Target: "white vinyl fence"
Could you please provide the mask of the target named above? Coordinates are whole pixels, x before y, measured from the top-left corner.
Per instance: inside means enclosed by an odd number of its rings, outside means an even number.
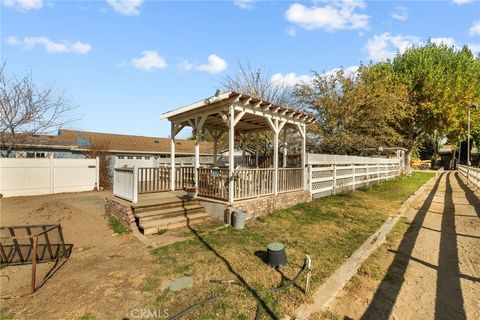
[[[398,158],[389,159],[385,158],[378,158],[336,155],[308,154],[307,161],[308,169],[307,180],[308,188],[311,192],[313,198],[318,198],[341,192],[342,190],[353,189],[364,186],[368,186],[372,183],[392,179],[400,175],[401,171],[401,160]]]
[[[66,192],[76,192],[93,190],[98,187],[99,177],[99,159],[77,159],[55,158],[0,158],[0,193],[5,197],[35,195],[50,194]]]
[[[467,179],[468,183],[472,183],[476,188],[480,188],[480,168],[463,165],[459,165],[458,168],[459,173],[461,174]]]

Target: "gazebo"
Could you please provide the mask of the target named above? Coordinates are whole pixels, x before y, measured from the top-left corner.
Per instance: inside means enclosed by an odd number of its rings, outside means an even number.
[[[223,200],[231,204],[238,201],[255,198],[270,196],[276,196],[281,193],[304,190],[306,125],[314,121],[314,117],[300,111],[287,108],[244,94],[232,91],[221,94],[218,90],[215,95],[195,103],[162,114],[161,118],[170,120],[171,126],[170,188],[171,192],[179,188],[179,180],[185,180],[185,173],[181,170],[172,170],[176,167],[175,158],[175,138],[184,127],[191,127],[193,136],[195,140],[195,151],[193,177],[193,185],[197,187],[199,196]],[[279,168],[279,139],[281,132],[285,132],[289,128],[297,130],[301,137],[300,165],[294,168],[286,168],[286,161],[287,151],[285,145],[283,153],[283,166]],[[235,142],[237,137],[255,133],[257,137],[257,147],[255,153],[255,161],[249,161],[245,167],[245,162],[241,161],[242,167],[235,163]],[[273,162],[270,167],[259,167],[259,160],[258,135],[261,131],[273,131]],[[202,167],[200,163],[200,138],[203,131],[208,131],[214,143],[213,165],[208,168]],[[228,157],[226,166],[217,165],[218,155],[218,142],[224,133],[228,133]]]
[[[223,93],[217,91],[215,95],[195,103],[163,114],[161,119],[168,119],[171,124],[171,152],[170,159],[162,165],[153,167],[120,167],[114,169],[113,197],[106,198],[105,211],[117,217],[126,224],[137,227],[145,234],[159,233],[163,230],[200,223],[209,218],[229,223],[232,210],[244,209],[249,217],[267,214],[275,210],[311,200],[309,186],[305,178],[305,149],[306,125],[315,120],[312,116],[296,110],[290,109],[234,91]],[[184,127],[191,127],[195,141],[193,165],[184,165],[183,159],[175,156],[176,136]],[[283,165],[279,167],[279,138],[281,133],[286,133],[288,128],[298,131],[301,141],[301,152],[287,159],[287,145],[283,144]],[[257,135],[255,153],[251,149],[248,158],[244,151],[240,157],[235,147],[237,138],[251,134]],[[206,130],[214,140],[214,156],[200,156],[200,138]],[[267,131],[273,132],[273,142],[268,148],[269,155],[259,155],[258,134]],[[228,132],[228,153],[219,156],[219,139]],[[186,197],[185,191],[196,191],[196,198]]]

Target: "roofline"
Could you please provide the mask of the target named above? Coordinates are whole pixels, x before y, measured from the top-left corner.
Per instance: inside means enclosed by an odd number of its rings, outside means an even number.
[[[170,118],[192,110],[219,102],[226,99],[235,97],[235,96],[239,99],[243,98],[248,100],[250,104],[252,100],[259,102],[260,101],[262,105],[269,105],[278,109],[274,112],[278,112],[280,108],[283,111],[287,110],[297,114],[301,114],[307,117],[302,122],[309,123],[317,121],[313,116],[303,112],[288,108],[279,106],[277,105],[262,99],[252,97],[252,96],[234,91],[229,91],[217,96],[212,96],[202,100],[196,102],[189,105],[178,108],[161,114],[160,118],[161,120]]]
[[[235,93],[233,91],[229,91],[222,94],[221,93],[218,97],[212,96],[207,98],[188,105],[174,109],[170,111],[168,111],[160,115],[161,120],[169,118],[177,115],[194,109],[200,107],[219,101],[226,99],[233,93]]]

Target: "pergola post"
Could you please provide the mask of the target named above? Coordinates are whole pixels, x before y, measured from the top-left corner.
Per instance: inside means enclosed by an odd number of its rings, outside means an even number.
[[[283,147],[283,168],[286,168],[287,166],[287,145],[288,147],[287,140],[287,129],[284,130]]]
[[[246,142],[245,144],[246,135],[244,134],[241,135],[242,147],[242,165],[247,165],[246,160]]]
[[[214,167],[217,162],[218,154],[218,140],[220,139],[224,132],[224,130],[220,130],[208,129],[209,128],[205,129],[208,131],[213,139],[213,163]]]
[[[234,181],[235,177],[234,168],[235,170],[234,163],[234,137],[235,117],[233,105],[229,105],[229,115],[228,120],[229,134],[228,138],[229,142],[228,148],[229,152],[228,151],[229,161],[229,169],[228,190],[228,199],[229,203],[233,203],[234,199]]]
[[[260,149],[259,140],[259,132],[256,132],[255,139],[255,165],[257,169],[259,165],[259,147]]]
[[[301,164],[302,168],[305,168],[306,160],[306,125],[304,124],[302,124],[302,139],[303,137],[302,144],[302,149]]]
[[[274,194],[277,195],[278,193],[278,134],[279,136],[278,127],[278,119],[274,119],[274,149],[273,153],[274,157],[273,156],[274,168],[274,174],[273,178],[274,182]]]
[[[297,127],[302,138],[301,155],[301,168],[302,166],[304,177],[303,175],[304,180],[302,181],[305,181],[305,174],[306,154],[306,125],[304,124],[298,124]],[[307,187],[307,186],[305,183],[304,186],[305,190]]]
[[[200,134],[207,117],[207,115],[203,115],[202,117],[196,117],[193,122],[191,121],[193,124],[192,128],[193,126],[195,141],[195,145],[194,152],[195,150],[194,162],[195,172],[194,176],[195,182],[195,187],[199,188],[198,187],[198,170],[200,166]]]
[[[170,169],[171,167],[170,174],[171,181],[170,182],[170,187],[171,191],[175,191],[175,145],[176,127],[175,123],[171,122],[171,126],[170,147],[170,160],[171,158],[170,165]]]

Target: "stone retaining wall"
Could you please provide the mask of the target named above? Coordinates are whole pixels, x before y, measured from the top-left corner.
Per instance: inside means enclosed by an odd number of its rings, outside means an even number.
[[[234,203],[230,208],[230,212],[236,209],[242,209],[246,211],[248,219],[269,214],[278,209],[285,209],[293,206],[297,204],[311,201],[311,192],[304,190],[299,190],[301,191],[288,192],[270,196],[240,201]],[[230,223],[231,215],[230,213],[226,218],[226,223]]]
[[[130,203],[121,199],[112,197],[106,197],[105,200],[105,212],[115,217],[123,224],[130,229],[132,225],[135,225],[135,218],[133,214],[132,208]]]

